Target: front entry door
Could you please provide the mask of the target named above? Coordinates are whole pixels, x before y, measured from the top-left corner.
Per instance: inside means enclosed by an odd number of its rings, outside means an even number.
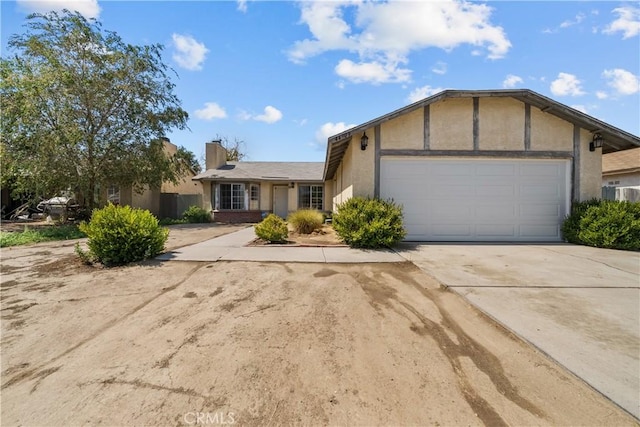
[[[274,207],[273,209],[274,213],[284,219],[286,219],[288,212],[288,191],[289,191],[287,186],[274,186]]]

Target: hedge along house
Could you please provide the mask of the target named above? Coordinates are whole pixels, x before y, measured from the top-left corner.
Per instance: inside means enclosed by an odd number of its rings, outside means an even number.
[[[393,200],[403,206],[408,241],[561,241],[560,227],[573,202],[601,197],[601,154],[640,146],[639,138],[560,103],[529,90],[501,90],[473,91],[447,90],[328,138],[324,179],[332,183],[334,207],[352,196],[373,196]]]
[[[317,209],[322,211],[331,209],[331,184],[323,182],[323,162],[228,162],[226,150],[217,142],[206,143],[206,170],[192,179],[202,182],[204,194],[203,201],[204,208],[212,211],[214,221],[227,222],[259,222],[267,213],[273,213],[285,219],[290,212],[305,208]]]

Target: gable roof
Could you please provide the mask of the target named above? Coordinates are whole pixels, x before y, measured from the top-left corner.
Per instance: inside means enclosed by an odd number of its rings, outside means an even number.
[[[538,108],[545,112],[556,116],[594,133],[599,132],[604,138],[603,154],[632,148],[640,146],[640,138],[636,136],[538,93],[527,89],[509,90],[446,90],[432,96],[389,113],[352,128],[346,131],[328,138],[324,175],[325,180],[332,178],[339,165],[353,135],[358,134],[372,127],[423,107],[448,98],[499,97],[510,97]]]
[[[323,174],[324,162],[242,162],[228,162],[216,169],[209,169],[199,174],[191,179],[196,180],[245,181],[291,181],[300,182],[304,181],[313,182],[322,182]]]
[[[630,172],[640,171],[640,147],[637,148],[606,154],[602,156],[602,171],[603,175],[610,174]]]

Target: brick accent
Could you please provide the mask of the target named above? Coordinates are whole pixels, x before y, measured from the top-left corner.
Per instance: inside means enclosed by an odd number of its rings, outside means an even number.
[[[262,219],[262,211],[233,210],[223,210],[219,211],[214,211],[213,216],[213,222],[232,223],[259,223]]]

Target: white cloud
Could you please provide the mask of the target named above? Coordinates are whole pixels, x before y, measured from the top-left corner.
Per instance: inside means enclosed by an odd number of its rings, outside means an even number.
[[[619,17],[612,22],[602,31],[607,34],[614,34],[618,32],[623,32],[623,39],[630,38],[640,34],[640,7],[635,7],[630,5],[613,9],[613,13],[617,14]]]
[[[577,105],[571,105],[570,107],[586,114],[588,113],[587,108],[586,106],[579,104],[575,104]]]
[[[558,78],[551,83],[550,89],[553,95],[560,96],[577,96],[585,94],[581,86],[581,81],[574,75],[562,72],[558,74]]]
[[[596,97],[599,99],[606,99],[608,98],[608,94],[606,92],[602,91],[597,91],[596,93]]]
[[[509,74],[502,83],[502,87],[505,88],[514,88],[519,85],[523,83],[523,79],[520,77],[516,75]]]
[[[398,64],[388,62],[384,63],[376,62],[361,62],[356,64],[352,61],[347,59],[342,59],[335,68],[336,74],[354,83],[368,83],[377,84],[393,82],[405,82],[410,80],[411,71],[403,68],[398,68]]]
[[[173,33],[172,36],[173,44],[175,51],[173,55],[173,58],[179,66],[188,70],[201,70],[206,55],[209,51],[204,44],[197,41],[191,36]]]
[[[77,11],[87,19],[99,17],[101,9],[96,0],[17,0],[17,4],[24,10],[30,12],[45,13],[53,11],[62,11],[63,9],[67,9],[71,11]]]
[[[282,112],[276,108],[270,105],[269,105],[264,108],[263,114],[253,115],[245,111],[241,111],[238,115],[239,119],[244,121],[249,120],[261,121],[270,124],[277,122],[281,120],[283,116]]]
[[[313,146],[317,148],[322,148],[326,147],[326,143],[329,137],[336,135],[356,126],[356,124],[347,124],[343,122],[334,123],[330,122],[327,122],[318,129],[315,134],[315,142],[311,144]]]
[[[247,0],[237,0],[237,10],[243,12],[244,14],[247,10]]]
[[[605,70],[602,74],[603,77],[608,80],[607,84],[611,87],[615,89],[618,94],[625,95],[631,95],[640,92],[640,79],[632,73],[623,69],[612,69],[610,70]]]
[[[283,115],[281,111],[274,107],[269,105],[264,108],[264,114],[258,115],[254,117],[255,120],[264,122],[270,124],[274,123],[282,119]]]
[[[574,20],[567,20],[563,22],[560,24],[560,28],[568,28],[568,27],[576,25],[580,23],[585,19],[585,15],[582,13],[578,13],[580,14],[576,15]]]
[[[439,61],[432,67],[431,71],[437,74],[442,75],[446,74],[447,70],[447,64],[441,61]]]
[[[416,102],[433,95],[443,91],[446,89],[438,87],[434,88],[428,85],[426,85],[421,87],[417,88],[410,92],[407,98],[407,102],[412,103]]]
[[[326,2],[301,2],[301,23],[307,25],[313,37],[295,42],[288,52],[288,59],[295,63],[304,63],[306,59],[330,51],[344,51],[357,55],[357,60],[343,58],[334,69],[340,75],[353,81],[378,84],[384,82],[405,82],[409,80],[411,71],[398,65],[408,63],[409,54],[413,51],[434,47],[449,51],[461,45],[468,44],[491,59],[503,58],[512,46],[503,29],[490,22],[492,8],[486,5],[457,0],[445,2],[364,2],[347,0]],[[353,16],[352,24],[347,22],[344,15]],[[428,26],[424,23],[428,16]]]
[[[198,118],[204,120],[210,120],[223,118],[227,117],[226,111],[216,103],[212,102],[206,102],[204,108],[195,111],[194,115]]]

